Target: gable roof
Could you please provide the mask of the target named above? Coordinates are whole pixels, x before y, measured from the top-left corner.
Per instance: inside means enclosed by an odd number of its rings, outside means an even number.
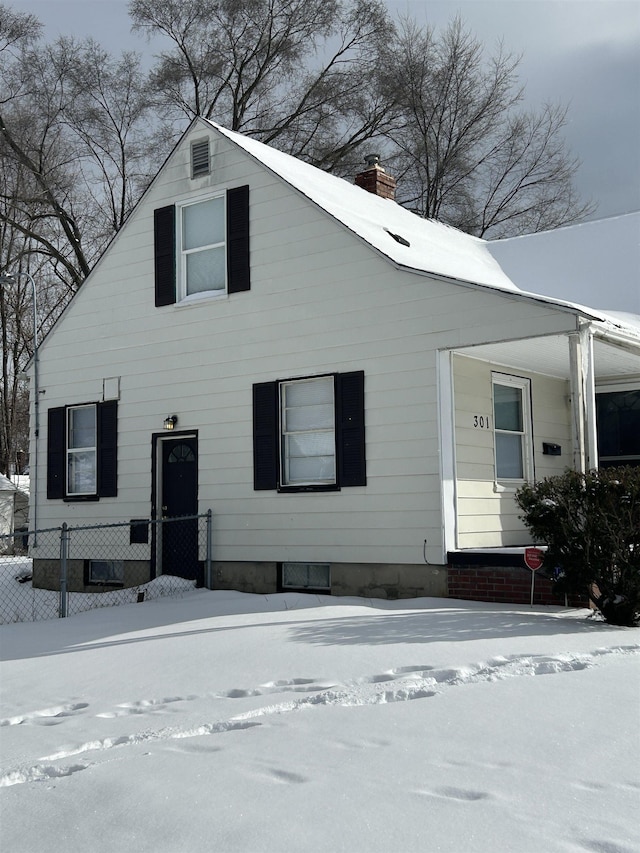
[[[247,136],[229,130],[211,121],[207,121],[221,134],[249,154],[364,240],[381,254],[400,266],[438,276],[514,292],[520,291],[492,256],[485,241],[433,220],[423,219],[395,202],[375,195],[349,182]],[[401,243],[391,235],[395,235],[410,244]]]
[[[473,236],[437,221],[422,218],[393,201],[382,198],[342,179],[252,138],[226,128],[210,120],[194,119],[209,125],[361,238],[379,253],[400,267],[455,281],[510,293],[525,299],[540,301],[603,323],[605,328],[620,328],[634,337],[640,337],[640,316],[624,315],[594,309],[580,299],[576,301],[562,294],[543,293],[515,276],[510,277],[492,252],[493,243]]]

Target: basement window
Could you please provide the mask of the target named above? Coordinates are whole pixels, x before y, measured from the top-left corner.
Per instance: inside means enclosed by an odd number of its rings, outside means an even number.
[[[330,564],[324,564],[289,562],[282,563],[282,585],[283,589],[325,590],[330,591]]]
[[[89,560],[88,575],[87,584],[115,586],[122,586],[124,583],[124,562],[120,560]]]

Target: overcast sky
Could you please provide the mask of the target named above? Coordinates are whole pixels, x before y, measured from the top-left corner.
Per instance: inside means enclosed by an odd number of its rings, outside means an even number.
[[[576,181],[583,196],[597,201],[597,218],[640,210],[640,0],[427,0],[385,0],[392,11],[413,16],[418,22],[444,26],[458,11],[472,32],[491,49],[502,39],[507,49],[521,55],[521,82],[526,83],[527,101],[536,107],[546,100],[570,105],[566,137],[572,151],[583,162]],[[145,40],[131,34],[126,0],[3,0],[10,8],[33,12],[42,22],[49,40],[60,34],[93,37],[114,53],[123,48],[148,50]]]

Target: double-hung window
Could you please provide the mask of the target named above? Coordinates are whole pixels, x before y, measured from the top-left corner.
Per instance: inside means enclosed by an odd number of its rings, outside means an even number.
[[[226,292],[226,226],[225,199],[224,195],[183,206],[178,208],[180,220],[181,295],[184,297],[202,292],[222,293]]]
[[[529,479],[532,472],[531,445],[530,379],[504,374],[494,373],[492,377],[493,395],[495,466],[496,481]]]
[[[70,407],[67,410],[67,434],[66,495],[71,496],[78,496],[95,495],[97,491],[97,427],[96,404]]]
[[[285,486],[335,484],[336,477],[334,377],[330,376],[298,381],[285,382],[280,385],[282,447],[280,481]]]
[[[361,370],[345,373],[259,383],[253,386],[254,488],[258,490],[301,491],[336,491],[346,487],[366,485],[364,374]]]
[[[216,194],[158,208],[154,212],[154,283],[156,308],[172,305],[196,294],[222,295],[250,291],[249,200],[249,185],[242,185]]]
[[[47,417],[47,498],[73,501],[92,500],[117,496],[117,439],[118,405],[114,399],[101,402],[80,404],[48,409]]]

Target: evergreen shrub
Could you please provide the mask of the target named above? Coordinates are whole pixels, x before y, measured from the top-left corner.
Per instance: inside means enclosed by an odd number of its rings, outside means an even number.
[[[516,492],[516,501],[523,512],[521,517],[537,543],[548,545],[544,568],[551,570],[556,583],[556,591],[562,593],[586,593],[608,623],[625,626],[634,626],[640,623],[640,467],[626,467],[593,470],[583,474],[569,469],[562,475],[546,478],[536,484],[526,484]]]

